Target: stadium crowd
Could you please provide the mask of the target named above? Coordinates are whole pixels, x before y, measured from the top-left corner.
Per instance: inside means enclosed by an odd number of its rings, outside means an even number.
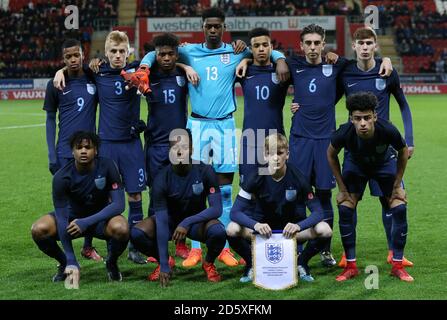
[[[274,1],[263,0],[241,1],[240,3],[236,3],[231,0],[218,0],[218,7],[225,11],[226,16],[257,16],[312,15],[356,15],[360,14],[360,8],[355,1],[353,9],[346,5],[345,1],[333,0],[305,1],[289,0],[272,0]],[[149,16],[163,17],[182,16],[200,16],[203,11],[203,6],[200,1],[194,0],[170,0],[166,1],[146,0],[142,0],[139,4],[140,6],[139,15],[144,17]]]
[[[0,36],[2,40],[0,44],[0,78],[29,78],[52,77],[61,65],[61,53],[59,49],[64,39],[68,37],[80,39],[88,56],[91,39],[93,20],[100,18],[110,18],[117,17],[118,0],[104,0],[98,1],[88,0],[84,1],[78,0],[77,1],[25,2],[20,5],[20,0],[7,10],[0,9]],[[78,5],[80,18],[79,23],[80,30],[68,30],[64,28],[64,8],[68,5]]]
[[[8,10],[0,9],[0,36],[3,40],[0,44],[0,78],[24,78],[51,77],[61,65],[60,47],[63,39],[69,37],[80,39],[88,57],[94,23],[96,19],[112,19],[118,16],[118,0],[77,0],[73,1],[59,0],[45,1],[15,1]],[[406,72],[439,73],[447,72],[447,62],[442,51],[447,46],[447,12],[440,13],[416,1],[410,3],[378,1],[364,1],[364,5],[373,4],[378,5],[381,29],[394,28],[397,52],[403,57],[405,65],[419,65]],[[229,16],[273,16],[296,15],[345,15],[360,16],[360,8],[357,2],[353,1],[354,7],[347,6],[345,1],[324,0],[314,1],[276,0],[271,1],[263,0],[242,1],[235,3],[231,0],[218,0],[218,6]],[[149,0],[139,0],[138,17],[200,16],[203,11],[202,1],[194,0],[169,0],[165,1]],[[65,15],[62,13],[66,5],[77,5],[80,10],[80,30],[68,30],[64,28]],[[274,48],[285,52],[288,57],[292,52],[282,44],[273,42]]]

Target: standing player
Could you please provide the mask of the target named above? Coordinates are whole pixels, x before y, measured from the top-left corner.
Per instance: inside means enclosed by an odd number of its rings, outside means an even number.
[[[350,121],[342,125],[332,136],[327,152],[328,161],[335,176],[339,189],[337,200],[339,212],[339,223],[341,239],[346,255],[347,265],[344,270],[335,280],[344,281],[354,277],[359,274],[356,264],[356,229],[354,213],[358,203],[361,199],[368,180],[374,178],[377,182],[381,191],[387,200],[392,217],[391,242],[393,250],[393,258],[391,274],[404,281],[410,282],[414,279],[407,273],[402,262],[408,229],[407,220],[406,194],[402,186],[402,180],[408,158],[408,148],[398,129],[386,120],[379,119],[375,110],[378,104],[376,96],[370,92],[359,92],[348,96],[346,104],[350,117]],[[343,165],[343,173],[341,170],[338,155],[342,148],[346,150]],[[396,160],[395,149],[398,153]]]
[[[288,87],[288,83],[281,83],[276,75],[275,69],[271,61],[272,48],[270,34],[269,30],[262,28],[255,28],[249,32],[249,36],[253,58],[253,64],[249,65],[244,77],[240,80],[244,95],[244,107],[243,134],[241,156],[242,161],[239,165],[240,181],[242,183],[245,177],[250,175],[253,171],[257,171],[259,165],[264,163],[263,154],[264,147],[263,146],[265,137],[274,132],[268,132],[273,130],[281,134],[285,134],[283,122],[283,108]]]
[[[137,88],[125,89],[126,83],[120,73],[123,70],[130,73],[135,71],[139,64],[139,60],[127,65],[127,59],[129,55],[129,40],[126,34],[120,31],[113,31],[108,34],[105,43],[105,51],[108,62],[99,66],[99,72],[93,74],[98,92],[100,107],[98,134],[102,141],[100,152],[103,156],[113,159],[116,163],[123,178],[125,189],[128,195],[128,201],[129,207],[128,220],[130,228],[143,219],[141,192],[146,189],[146,178],[143,149],[137,124],[139,123],[141,98],[137,93]],[[145,264],[146,260],[130,245],[128,259],[136,263]],[[58,71],[59,74],[55,77],[56,87],[62,82],[63,87],[63,72]]]
[[[268,175],[260,175],[255,171],[250,173],[241,185],[241,188],[231,211],[231,222],[228,226],[227,231],[231,247],[245,259],[246,263],[244,275],[239,281],[248,282],[252,280],[252,258],[250,240],[254,231],[268,238],[274,229],[283,229],[283,233],[286,238],[295,238],[300,242],[319,237],[326,238],[332,236],[332,231],[328,224],[323,221],[323,210],[306,179],[293,165],[287,164],[289,153],[287,140],[283,134],[271,134],[265,140],[264,155],[268,165]],[[307,261],[303,261],[300,254],[299,263],[300,278],[307,281],[313,281],[307,266]],[[297,210],[300,203],[306,203],[312,214],[308,217]]]
[[[242,59],[251,55],[248,49],[244,50],[242,54],[235,54],[232,46],[221,41],[226,28],[225,23],[225,15],[220,9],[212,7],[204,11],[202,17],[205,43],[187,45],[178,49],[180,61],[190,66],[198,73],[200,81],[196,87],[192,83],[188,84],[192,110],[191,116],[188,120],[187,127],[191,129],[196,148],[193,155],[194,160],[212,164],[218,176],[223,206],[223,212],[221,220],[225,226],[230,222],[229,216],[232,205],[232,183],[237,164],[237,153],[233,113],[236,109],[236,101],[234,91],[235,73],[236,67]],[[199,243],[193,242],[189,257],[183,261],[183,266],[190,267],[195,265],[202,260],[202,254]],[[278,77],[282,82],[288,79],[288,70],[282,54],[274,51],[273,56],[277,66]],[[233,256],[226,243],[226,247],[219,256],[219,260],[230,266],[235,266],[239,263]],[[142,60],[141,65],[146,68],[155,61],[155,55],[151,53]]]
[[[168,258],[168,243],[171,238],[176,242],[188,238],[206,243],[208,250],[202,267],[206,274],[209,281],[214,282],[220,281],[221,277],[217,271],[214,262],[224,247],[226,239],[225,228],[218,219],[222,212],[222,206],[219,186],[216,174],[211,166],[202,163],[198,164],[192,164],[192,136],[189,130],[179,129],[172,131],[170,139],[171,145],[169,157],[172,163],[160,171],[153,184],[153,196],[155,216],[148,217],[138,224],[131,230],[131,238],[136,248],[150,256],[154,256],[160,261],[159,265],[148,278],[151,281],[159,280],[162,288],[168,285],[174,261]],[[206,207],[206,199],[209,203],[209,208]]]
[[[375,52],[377,48],[377,36],[373,29],[364,27],[366,28],[359,28],[354,34],[353,49],[356,53],[357,60],[349,63],[341,75],[344,92],[347,96],[353,93],[363,91],[368,91],[374,93],[378,99],[377,114],[379,119],[389,120],[390,106],[390,95],[392,94],[399,105],[403,121],[405,132],[405,139],[408,146],[409,154],[410,158],[414,151],[412,120],[411,111],[400,85],[398,73],[394,70],[389,78],[383,78],[378,75],[379,66],[374,58]],[[376,181],[372,179],[369,183],[371,195],[379,197],[382,205],[382,219],[385,230],[389,252],[387,260],[389,264],[392,262],[392,247],[391,236],[392,216],[389,209],[388,201],[381,191]],[[413,263],[404,257],[403,262],[403,266],[413,266]],[[339,264],[342,268],[346,265],[346,261],[343,256]]]
[[[46,111],[46,137],[48,149],[49,169],[52,175],[74,158],[70,147],[69,140],[73,133],[80,130],[95,132],[97,102],[96,85],[83,73],[83,53],[81,43],[73,39],[67,39],[62,46],[63,56],[64,62],[67,68],[67,84],[64,91],[58,91],[54,86],[52,81],[48,81],[43,109]],[[103,260],[92,245],[92,238],[86,235],[81,253],[83,257],[97,261]],[[58,112],[59,117],[58,122],[59,126],[57,143],[55,146],[56,136],[56,116]]]
[[[176,128],[186,128],[187,116],[187,97],[188,89],[186,83],[185,73],[176,66],[178,55],[178,39],[174,34],[165,33],[154,38],[152,42],[155,47],[156,57],[157,64],[151,69],[150,80],[152,93],[147,95],[148,111],[148,117],[147,121],[148,127],[145,133],[145,141],[146,171],[148,175],[148,185],[150,189],[150,194],[154,193],[152,187],[156,175],[161,169],[169,164],[169,135],[171,131]],[[185,259],[188,255],[188,249],[184,242],[179,242],[176,247],[176,255]],[[153,215],[153,197],[150,195],[149,216]]]
[[[290,162],[304,174],[310,184],[315,187],[315,192],[320,201],[324,211],[324,220],[333,228],[333,210],[331,200],[331,191],[335,186],[335,180],[327,161],[326,151],[330,141],[330,135],[335,129],[335,106],[340,97],[337,93],[337,78],[347,63],[346,59],[340,57],[335,64],[325,64],[322,57],[322,52],[325,45],[325,30],[318,25],[312,24],[305,27],[301,33],[301,47],[306,57],[295,56],[287,59],[290,69],[292,82],[294,86],[294,103],[300,107],[293,115],[290,136]],[[331,238],[320,248],[322,264],[328,266],[337,264],[330,251]],[[307,253],[315,251],[316,241],[310,241],[306,247]],[[380,72],[386,64],[382,63]],[[306,210],[303,206],[300,210]]]
[[[53,282],[62,281],[70,274],[73,287],[78,287],[79,281],[79,266],[73,251],[72,239],[87,235],[107,240],[108,254],[106,261],[106,267],[110,281],[121,281],[122,277],[117,264],[118,258],[126,248],[129,237],[128,225],[121,213],[125,210],[124,196],[120,175],[114,162],[108,158],[97,157],[99,142],[98,136],[92,132],[78,131],[71,137],[70,144],[74,159],[69,162],[54,175],[53,182],[53,200],[55,211],[40,218],[32,225],[32,236],[39,249],[49,256],[57,260],[59,265],[57,274],[53,278]],[[63,243],[63,252],[57,244],[58,239]]]

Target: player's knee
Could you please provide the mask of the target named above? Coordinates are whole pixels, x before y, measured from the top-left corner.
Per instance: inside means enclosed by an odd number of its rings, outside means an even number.
[[[212,220],[208,222],[206,226],[206,233],[208,237],[219,238],[226,238],[226,232],[224,226],[217,220]]]
[[[50,227],[48,224],[41,222],[36,222],[32,225],[31,230],[32,238],[35,239],[41,239],[46,237],[50,235]]]
[[[315,227],[315,231],[316,231],[318,237],[324,238],[328,238],[332,236],[332,230],[328,223],[327,223],[323,221],[323,222],[318,223]]]
[[[112,237],[119,240],[124,241],[129,239],[129,229],[127,223],[126,223],[122,221],[116,221],[111,224],[110,229]]]
[[[357,205],[357,201],[353,199],[353,201],[344,201],[339,204],[340,205],[344,206],[351,209],[355,209],[356,205]]]
[[[380,202],[383,208],[387,209],[391,208],[390,207],[389,199],[386,197],[382,196],[380,197],[379,198]]]
[[[227,227],[226,230],[227,236],[230,237],[235,237],[239,236],[240,233],[242,229],[240,225],[234,222],[230,222]]]
[[[129,192],[128,197],[129,202],[137,202],[142,200],[142,198],[141,193],[130,193]]]

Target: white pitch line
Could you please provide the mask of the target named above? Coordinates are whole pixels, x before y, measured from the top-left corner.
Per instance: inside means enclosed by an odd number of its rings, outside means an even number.
[[[34,127],[40,127],[45,126],[44,122],[43,124],[37,124],[29,125],[17,126],[1,127],[0,126],[0,130],[13,129],[29,128]]]

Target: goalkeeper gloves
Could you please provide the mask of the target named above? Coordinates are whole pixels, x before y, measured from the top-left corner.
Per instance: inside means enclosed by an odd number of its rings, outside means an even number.
[[[150,70],[148,67],[144,66],[140,66],[140,67],[136,72],[132,73],[128,73],[123,70],[121,71],[121,75],[125,80],[128,85],[129,88],[134,87],[136,87],[140,93],[141,92],[144,96],[145,95],[151,92],[152,92],[149,85],[149,78]]]

